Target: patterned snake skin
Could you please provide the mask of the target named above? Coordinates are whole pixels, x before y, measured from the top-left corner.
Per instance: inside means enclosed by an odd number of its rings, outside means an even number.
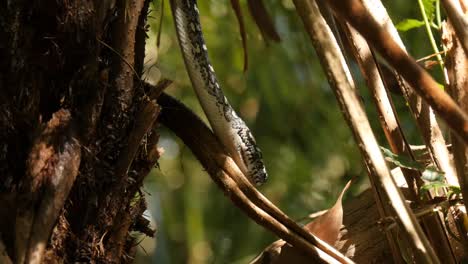
[[[208,55],[201,28],[196,0],[171,0],[171,5],[177,33],[185,64],[193,86],[202,107],[208,119],[215,134],[224,146],[244,174],[248,176],[249,180],[257,185],[263,184],[267,178],[267,173],[262,158],[262,154],[260,150],[257,146],[254,138],[249,129],[241,118],[239,118],[228,102],[219,85],[213,68],[209,62]]]

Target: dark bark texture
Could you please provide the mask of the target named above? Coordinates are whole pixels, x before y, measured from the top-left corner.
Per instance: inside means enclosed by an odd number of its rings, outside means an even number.
[[[142,215],[146,208],[145,201],[139,190],[143,180],[158,159],[156,121],[160,109],[154,98],[145,95],[154,93],[140,82],[144,55],[145,27],[149,0],[140,0],[8,1],[0,2],[0,244],[4,246],[0,260],[9,259],[15,263],[76,263],[125,263],[132,262],[136,243],[129,231],[136,231],[149,235],[154,233]]]

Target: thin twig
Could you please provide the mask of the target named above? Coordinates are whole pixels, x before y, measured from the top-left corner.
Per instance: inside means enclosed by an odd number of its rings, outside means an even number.
[[[423,19],[426,30],[429,40],[434,52],[436,55],[438,63],[441,69],[442,73],[444,73],[444,64],[441,56],[436,42],[434,36],[432,32],[431,26],[425,10],[424,5],[422,0],[418,0],[418,3]]]

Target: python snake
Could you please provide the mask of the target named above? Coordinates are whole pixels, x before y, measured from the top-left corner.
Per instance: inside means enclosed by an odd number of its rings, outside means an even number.
[[[248,178],[252,182],[257,185],[263,184],[267,178],[267,173],[263,161],[261,151],[257,146],[254,138],[246,124],[236,113],[229,103],[219,85],[214,70],[209,61],[207,49],[205,44],[200,22],[199,13],[196,0],[171,0],[171,6],[179,42],[186,68],[199,101],[216,136],[221,142],[240,169]]]

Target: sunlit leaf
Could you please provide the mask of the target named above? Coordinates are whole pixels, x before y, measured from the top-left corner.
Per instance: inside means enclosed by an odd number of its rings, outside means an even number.
[[[450,184],[443,182],[438,181],[434,182],[431,182],[424,185],[420,187],[420,194],[421,196],[425,195],[428,191],[432,190],[436,190],[439,188],[447,188],[448,190],[448,195],[446,196],[452,196],[450,195],[455,194],[457,195],[461,193],[461,191],[460,187],[452,185],[448,185]]]
[[[451,185],[452,186],[448,186],[447,198],[448,197],[449,197],[453,195],[453,194],[456,195],[460,195],[461,193],[461,188],[459,186],[455,186]]]
[[[449,186],[447,183],[443,182],[433,182],[426,184],[422,186],[421,185],[420,191],[420,195],[424,195],[425,194],[429,191],[434,189],[446,187],[450,187]]]
[[[423,171],[422,176],[422,178],[425,180],[432,182],[440,182],[444,180],[444,172],[440,171],[433,167],[428,167]]]
[[[425,167],[421,164],[415,161],[414,161],[407,157],[400,155],[395,154],[390,150],[383,147],[381,147],[382,151],[383,154],[386,160],[392,163],[397,166],[404,168],[421,171],[425,171]]]
[[[424,25],[424,22],[419,20],[413,19],[405,19],[397,24],[396,26],[397,30],[404,32],[415,28],[418,28]]]
[[[435,15],[435,8],[436,0],[423,0],[423,5],[427,16],[430,23],[433,22]]]

